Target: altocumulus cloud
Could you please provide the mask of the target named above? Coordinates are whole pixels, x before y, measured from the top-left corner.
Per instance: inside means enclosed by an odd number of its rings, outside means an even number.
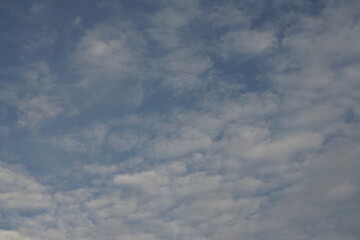
[[[109,240],[223,240],[253,239],[262,240],[302,239],[319,240],[354,240],[360,238],[360,160],[360,96],[360,46],[359,2],[354,0],[295,1],[227,1],[207,2],[198,0],[180,1],[71,1],[5,1],[0,4],[1,45],[0,92],[0,240],[60,240],[64,239]]]

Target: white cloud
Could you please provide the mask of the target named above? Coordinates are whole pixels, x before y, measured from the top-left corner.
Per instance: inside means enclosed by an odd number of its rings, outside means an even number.
[[[222,27],[230,27],[228,26],[237,27],[248,27],[250,23],[251,17],[249,14],[244,11],[229,4],[228,5],[222,6],[217,6],[212,10],[214,11],[209,14],[209,19],[214,26],[219,28]]]
[[[50,143],[68,152],[92,153],[96,153],[99,149],[105,140],[107,134],[109,130],[109,126],[102,124],[95,124],[84,128],[72,133],[67,133],[63,135],[50,138]]]
[[[7,85],[0,93],[0,99],[8,103],[16,108],[18,116],[17,122],[21,127],[32,128],[48,120],[53,119],[63,113],[67,110],[66,101],[61,97],[62,93],[61,89],[57,87],[55,83],[56,79],[51,72],[48,65],[43,62],[37,62],[15,70],[16,74],[12,77],[19,77],[22,84]]]
[[[76,26],[81,26],[82,20],[83,19],[79,16],[74,19],[74,24],[73,22],[74,26],[78,27]]]
[[[220,38],[221,43],[220,43],[222,55],[225,57],[233,56],[235,54],[260,54],[271,47],[272,47],[275,42],[274,32],[268,31],[262,31],[248,30],[244,29],[246,30],[241,30],[230,32]]]
[[[266,141],[258,143],[255,147],[249,149],[245,154],[247,156],[251,158],[258,159],[271,159],[277,161],[282,161],[291,159],[291,155],[296,153],[300,151],[304,152],[304,151],[312,149],[318,149],[322,142],[322,138],[319,134],[311,133],[303,133],[292,136],[287,136],[282,139],[277,140],[273,141]]]
[[[113,173],[117,171],[118,171],[118,167],[114,165],[105,166],[96,164],[88,164],[83,166],[84,171],[89,173],[92,174],[97,174],[104,175]]]
[[[70,108],[69,100],[95,114],[80,127],[41,128],[35,133],[20,133],[31,139],[41,139],[38,144],[51,144],[67,152],[86,153],[74,155],[77,168],[66,169],[69,184],[61,186],[40,182],[23,171],[6,165],[0,165],[0,224],[13,230],[0,230],[0,239],[37,239],[41,240],[80,239],[197,239],[201,240],[234,239],[355,239],[359,232],[359,148],[358,65],[355,61],[358,51],[357,41],[358,27],[356,4],[327,2],[319,14],[307,15],[305,6],[300,12],[293,9],[287,13],[297,20],[286,26],[284,32],[270,19],[262,27],[260,16],[252,16],[253,12],[231,6],[207,7],[191,1],[158,3],[155,13],[142,16],[147,22],[140,28],[135,20],[133,24],[118,24],[118,18],[94,25],[87,30],[76,47],[72,62],[81,77],[79,81],[61,88],[46,64],[40,63],[33,65],[23,72],[22,78],[27,80],[25,87],[9,85],[1,94],[1,99],[15,107],[19,114],[19,124],[25,127],[38,126],[67,112]],[[250,61],[269,62],[265,69],[272,68],[269,72],[259,73],[269,86],[258,91],[247,92],[248,83],[239,78],[232,81],[219,71],[219,76],[206,76],[207,72],[215,71],[242,54],[257,56]],[[146,91],[153,86],[172,93],[181,90],[164,109],[135,109],[143,99],[151,100]],[[192,24],[205,24],[213,22],[214,40],[202,39],[204,33],[193,33]],[[78,111],[74,121],[77,125],[89,116]],[[135,108],[123,109],[122,102],[128,99]],[[233,74],[242,74],[244,66],[240,66]],[[275,42],[280,44],[281,52],[274,48]],[[281,32],[281,39],[275,39],[275,33]],[[62,172],[54,177],[63,178]],[[112,112],[103,115],[101,111]]]
[[[170,53],[161,60],[162,67],[166,74],[165,82],[178,88],[187,88],[195,86],[199,84],[201,80],[201,76],[199,76],[212,67],[212,62],[210,58],[206,56],[202,56],[198,54],[196,54],[192,48],[187,48],[183,49],[179,49]]]
[[[118,134],[114,132],[111,132],[107,138],[107,143],[114,149],[118,151],[126,151],[131,150],[140,146],[146,141],[148,140],[146,135],[138,133],[136,133],[126,132],[122,134]]]
[[[12,231],[0,230],[0,240],[34,240],[34,238],[27,237],[15,231]]]
[[[30,12],[32,15],[36,15],[41,14],[41,12],[45,10],[48,6],[46,4],[36,3],[32,3],[31,6]]]
[[[46,119],[53,118],[57,116],[63,112],[63,108],[58,105],[59,100],[52,99],[48,96],[41,95],[43,96],[37,96],[30,99],[24,99],[23,101],[19,102],[18,107],[21,114],[18,122],[20,126],[25,127],[32,127],[42,122]]]
[[[124,24],[117,26],[113,26],[101,24],[88,31],[82,40],[78,45],[74,54],[74,61],[79,70],[80,73],[84,78],[79,84],[84,87],[104,85],[99,83],[107,80],[116,81],[126,81],[129,76],[134,74],[134,72],[139,70],[139,65],[141,61],[141,57],[144,50],[145,44],[141,33],[135,30],[130,26]]]
[[[195,151],[200,151],[204,149],[208,149],[211,146],[212,142],[211,138],[200,132],[196,129],[188,128],[183,128],[179,130],[178,134],[169,137],[165,137],[161,136],[153,140],[153,144],[151,144],[148,150],[149,154],[156,158],[168,158],[166,159],[180,157]]]
[[[129,190],[133,190],[147,193],[151,194],[155,194],[161,187],[168,184],[168,180],[167,177],[158,174],[155,172],[150,171],[146,172],[142,172],[134,174],[131,175],[127,174],[116,175],[113,180],[114,183],[120,186],[122,186],[129,189]]]
[[[152,25],[147,31],[150,37],[155,40],[159,42],[165,48],[173,48],[178,47],[183,45],[182,42],[181,29],[187,27],[196,16],[199,15],[199,10],[198,1],[193,1],[185,2],[180,3],[174,2],[166,4],[168,5],[158,11],[150,18]]]
[[[2,187],[0,193],[0,205],[2,209],[7,210],[30,210],[45,209],[49,207],[51,202],[51,198],[46,192],[46,187],[40,184],[33,179],[29,177],[18,171],[13,170],[9,168],[4,165],[0,165],[0,184]]]
[[[198,1],[191,1],[186,3],[168,2],[164,7],[157,11],[150,18],[151,25],[146,31],[150,39],[155,41],[159,46],[160,51],[155,55],[159,54],[156,61],[151,61],[157,78],[163,79],[165,84],[179,90],[187,89],[197,87],[202,81],[201,75],[212,67],[212,62],[210,58],[203,50],[205,48],[204,44],[197,41],[191,43],[185,34],[186,30],[191,28],[191,23],[201,16],[201,8]]]

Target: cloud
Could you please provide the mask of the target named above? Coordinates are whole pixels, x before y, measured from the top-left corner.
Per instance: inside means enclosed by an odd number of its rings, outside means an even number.
[[[231,56],[234,54],[260,54],[271,47],[272,47],[275,41],[274,33],[270,31],[265,31],[243,30],[239,30],[237,31],[229,32],[220,39],[222,47],[221,46],[222,56],[227,57]]]
[[[1,99],[16,108],[18,116],[17,124],[21,127],[32,128],[46,121],[54,118],[65,112],[67,110],[66,101],[60,97],[62,94],[60,89],[55,84],[56,80],[54,76],[51,72],[48,65],[43,62],[36,62],[25,67],[16,69],[11,77],[19,78],[20,84],[19,83],[12,85],[8,84],[3,90],[1,94]]]
[[[318,134],[307,133],[297,134],[294,136],[288,136],[283,139],[272,141],[267,142],[267,141],[261,143],[257,143],[255,147],[251,149],[245,154],[251,158],[260,159],[271,159],[280,161],[287,160],[291,158],[291,154],[293,154],[300,151],[303,152],[309,149],[318,149],[322,142],[321,138]]]
[[[309,235],[315,235],[320,238],[333,237],[336,239],[342,236],[350,239],[357,234],[356,227],[348,221],[352,218],[356,217],[357,213],[349,214],[348,217],[340,217],[350,209],[356,209],[358,204],[353,205],[351,199],[355,199],[358,193],[356,189],[351,185],[360,180],[345,176],[355,176],[344,171],[346,167],[340,167],[350,165],[355,160],[354,155],[358,150],[352,147],[351,144],[343,142],[333,149],[312,159],[305,174],[306,174],[301,182],[291,187],[284,191],[281,199],[271,208],[265,212],[265,216],[262,220],[264,228],[270,227],[268,235],[269,239],[275,239],[283,234],[298,234],[303,237],[309,237]],[[285,225],[289,232],[284,231],[276,233],[277,229],[284,229]],[[346,234],[340,229],[345,225],[347,226]],[[326,224],[319,223],[326,218]],[[343,154],[347,153],[340,158],[338,154]],[[344,225],[339,226],[339,222]]]
[[[107,138],[107,141],[110,146],[114,149],[118,151],[127,151],[132,150],[132,149],[141,147],[144,143],[144,142],[148,140],[147,136],[143,134],[139,133],[134,133],[130,132],[120,133],[119,134],[114,131],[112,132],[111,132]]]
[[[74,62],[79,70],[80,75],[84,77],[80,84],[85,87],[105,80],[112,81],[126,81],[130,76],[134,76],[134,71],[138,71],[139,64],[141,63],[141,56],[145,49],[145,44],[141,32],[137,31],[129,25],[121,24],[118,26],[113,26],[101,24],[86,32],[86,34],[78,45],[74,54]]]
[[[20,171],[15,170],[10,168],[5,165],[1,164],[0,167],[1,175],[0,177],[3,193],[10,192],[14,191],[14,193],[17,192],[38,193],[40,194],[46,190],[46,187],[40,184],[36,181],[30,177],[26,176],[25,174]]]
[[[157,157],[169,159],[169,158],[180,157],[195,151],[209,148],[212,142],[210,138],[202,133],[195,129],[188,128],[184,128],[179,130],[178,136],[170,137],[168,138],[160,137],[154,140],[154,142],[148,151],[150,155],[154,155],[155,159]]]
[[[22,235],[15,231],[8,231],[0,230],[0,239],[3,240],[33,240],[33,238],[27,237]]]
[[[153,172],[142,172],[134,175],[119,175],[115,176],[113,180],[115,184],[117,184],[132,189],[136,189],[142,191],[149,191],[150,193],[154,193],[156,188],[160,187],[167,182],[167,179],[162,177],[157,174]]]
[[[185,3],[180,3],[170,2],[155,12],[150,18],[150,27],[146,29],[147,37],[156,43],[156,50],[154,53],[155,60],[151,59],[151,65],[155,72],[156,77],[162,79],[165,84],[177,90],[191,89],[200,86],[204,78],[201,76],[212,69],[212,61],[208,54],[204,54],[204,44],[198,41],[192,41],[191,36],[185,33],[190,30],[193,22],[197,22],[201,16],[201,8],[198,0]]]
[[[51,138],[50,143],[68,152],[92,153],[97,152],[105,140],[109,127],[104,124],[94,124],[94,125],[78,130],[80,131],[65,134],[61,136]]]
[[[88,3],[85,15],[75,3],[74,12],[68,11],[69,26],[74,27],[74,19],[82,28],[72,40],[73,52],[64,52],[65,57],[52,61],[40,54],[42,60],[27,56],[29,64],[0,71],[7,78],[1,83],[0,99],[5,107],[3,120],[6,126],[6,134],[0,136],[5,145],[1,147],[0,184],[0,239],[144,239],[200,239],[205,240],[234,239],[356,239],[359,234],[359,124],[358,43],[358,4],[354,1],[326,1],[319,5],[308,2],[294,3],[283,1],[266,4],[248,1],[239,3],[229,1],[205,4],[199,1],[167,2],[157,1],[150,3],[136,1],[122,4]],[[58,38],[54,56],[65,47]],[[35,14],[42,16],[46,12],[40,9]]]
[[[235,7],[230,4],[225,4],[223,5],[219,5],[215,6],[209,14],[209,19],[211,22],[216,28],[227,27],[231,26],[232,27],[248,27],[250,23],[251,19],[251,15],[245,11]]]
[[[147,30],[149,37],[159,42],[163,47],[168,48],[173,48],[178,47],[183,45],[182,42],[183,38],[181,35],[181,31],[183,28],[187,28],[190,23],[200,14],[199,9],[199,1],[192,1],[184,2],[180,4],[173,1],[168,3],[162,8],[155,13],[150,19],[152,26]]]
[[[6,230],[0,230],[0,239],[25,239],[29,240],[40,239],[36,237],[32,238],[30,233],[26,230],[25,223],[27,217],[33,217],[40,213],[45,211],[52,207],[52,197],[47,186],[45,186],[40,183],[20,169],[6,165],[1,162],[0,169],[0,183],[1,187],[0,196],[0,205],[2,220],[0,221],[0,225],[6,229],[14,229],[14,231]],[[24,227],[17,227],[20,225]]]
[[[161,62],[163,70],[167,73],[165,79],[165,83],[169,84],[177,88],[187,88],[192,87],[198,85],[201,81],[201,75],[203,74],[212,67],[212,62],[210,58],[206,56],[201,56],[200,54],[196,54],[192,48],[185,48],[174,51],[164,57]]]
[[[31,99],[28,99],[24,101],[19,103],[19,109],[22,114],[19,120],[19,126],[29,126],[31,127],[36,125],[49,118],[53,118],[57,116],[63,112],[63,108],[57,105],[57,101],[51,99],[47,96],[38,96]]]
[[[118,167],[114,166],[104,166],[96,164],[91,164],[87,165],[84,165],[83,167],[84,171],[93,174],[102,174],[100,175],[110,174],[116,172],[118,169]]]

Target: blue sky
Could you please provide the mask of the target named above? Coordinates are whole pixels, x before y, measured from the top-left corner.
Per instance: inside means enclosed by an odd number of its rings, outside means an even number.
[[[360,237],[360,147],[360,78],[360,2],[355,0],[335,1],[295,1],[285,0],[263,1],[138,0],[130,1],[96,0],[82,1],[12,1],[2,0],[0,7],[0,240],[58,240],[63,239],[104,240],[306,240],[354,240]]]

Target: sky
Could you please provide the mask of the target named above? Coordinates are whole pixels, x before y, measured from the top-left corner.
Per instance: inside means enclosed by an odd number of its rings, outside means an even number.
[[[180,0],[60,0],[0,0],[0,240],[310,240],[360,240],[360,0]]]

